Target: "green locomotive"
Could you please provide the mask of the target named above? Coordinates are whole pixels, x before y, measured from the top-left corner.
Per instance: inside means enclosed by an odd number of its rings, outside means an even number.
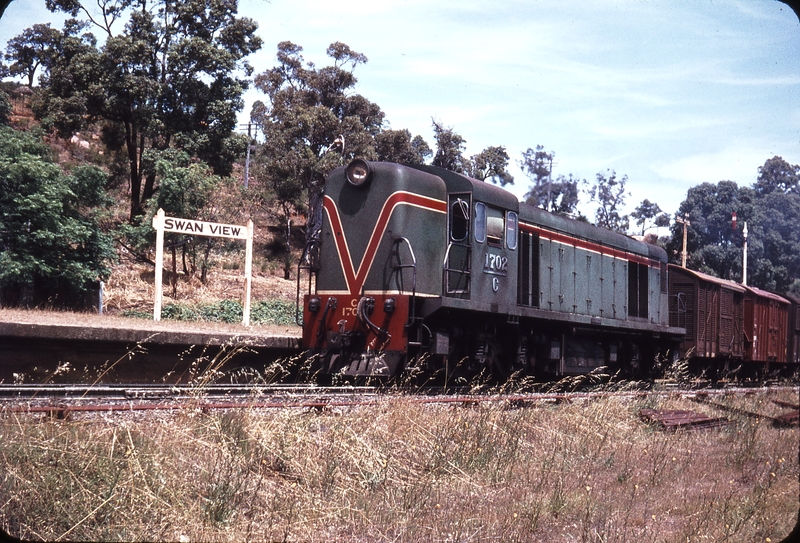
[[[303,348],[316,355],[318,369],[324,374],[391,377],[406,368],[469,374],[487,371],[503,379],[516,371],[539,376],[582,374],[604,365],[640,374],[658,357],[674,351],[686,330],[669,325],[666,251],[629,237],[519,203],[514,195],[494,185],[431,166],[408,166],[357,159],[327,176],[323,196],[324,222],[318,237],[307,246],[305,266],[311,273],[308,292],[302,300]]]

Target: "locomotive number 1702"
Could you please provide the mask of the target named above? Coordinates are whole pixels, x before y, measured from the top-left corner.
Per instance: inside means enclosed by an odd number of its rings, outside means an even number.
[[[487,252],[485,255],[485,259],[483,273],[505,276],[507,275],[508,263],[508,257]]]

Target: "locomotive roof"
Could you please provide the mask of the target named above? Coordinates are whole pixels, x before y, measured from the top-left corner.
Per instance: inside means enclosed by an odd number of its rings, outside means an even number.
[[[461,174],[433,166],[421,165],[410,165],[411,168],[438,176],[444,181],[449,193],[468,192],[473,194],[475,200],[499,207],[503,209],[518,212],[520,204],[516,197],[511,193],[497,186],[487,182],[477,180]]]
[[[524,203],[520,203],[519,208],[520,221],[530,222],[556,232],[568,234],[581,239],[598,242],[603,245],[623,250],[633,254],[642,255],[663,262],[667,261],[666,251],[660,247],[637,240],[627,235],[605,229],[586,222],[575,220],[562,215],[552,213]]]
[[[626,235],[562,216],[519,202],[515,195],[502,188],[488,182],[476,180],[462,174],[429,165],[407,165],[409,168],[437,176],[443,180],[449,193],[467,192],[472,193],[475,200],[519,213],[520,220],[534,223],[548,229],[590,241],[663,262],[667,261],[667,254],[662,248],[636,240]],[[371,163],[377,165],[383,163]]]

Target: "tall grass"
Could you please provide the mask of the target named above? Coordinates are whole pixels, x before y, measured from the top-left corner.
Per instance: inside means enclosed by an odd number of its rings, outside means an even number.
[[[49,540],[290,541],[547,541],[622,542],[778,541],[792,531],[798,512],[798,428],[776,428],[764,420],[740,418],[724,429],[665,433],[640,422],[637,415],[646,400],[612,399],[519,408],[502,403],[461,406],[426,405],[397,396],[375,406],[313,410],[305,409],[217,411],[206,413],[190,408],[173,413],[76,415],[69,422],[7,412],[0,415],[0,527],[17,537]],[[649,407],[712,411],[710,407],[676,399],[647,401]],[[764,411],[773,408],[765,396],[724,400],[741,408]]]

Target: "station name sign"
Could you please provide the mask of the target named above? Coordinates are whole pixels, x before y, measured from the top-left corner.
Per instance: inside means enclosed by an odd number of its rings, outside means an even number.
[[[164,217],[164,230],[168,232],[190,234],[217,237],[222,237],[238,239],[247,239],[248,235],[247,227],[243,226],[207,222],[169,217]]]
[[[244,276],[245,290],[243,304],[243,325],[249,326],[251,285],[252,277],[252,261],[254,230],[252,219],[245,226],[216,223],[170,217],[166,217],[163,209],[159,209],[153,218],[152,224],[156,232],[155,279],[154,321],[159,321],[161,317],[164,245],[164,238],[165,232],[180,233],[188,235],[193,235],[242,239],[246,241]],[[175,253],[173,248],[173,271],[175,268]]]

